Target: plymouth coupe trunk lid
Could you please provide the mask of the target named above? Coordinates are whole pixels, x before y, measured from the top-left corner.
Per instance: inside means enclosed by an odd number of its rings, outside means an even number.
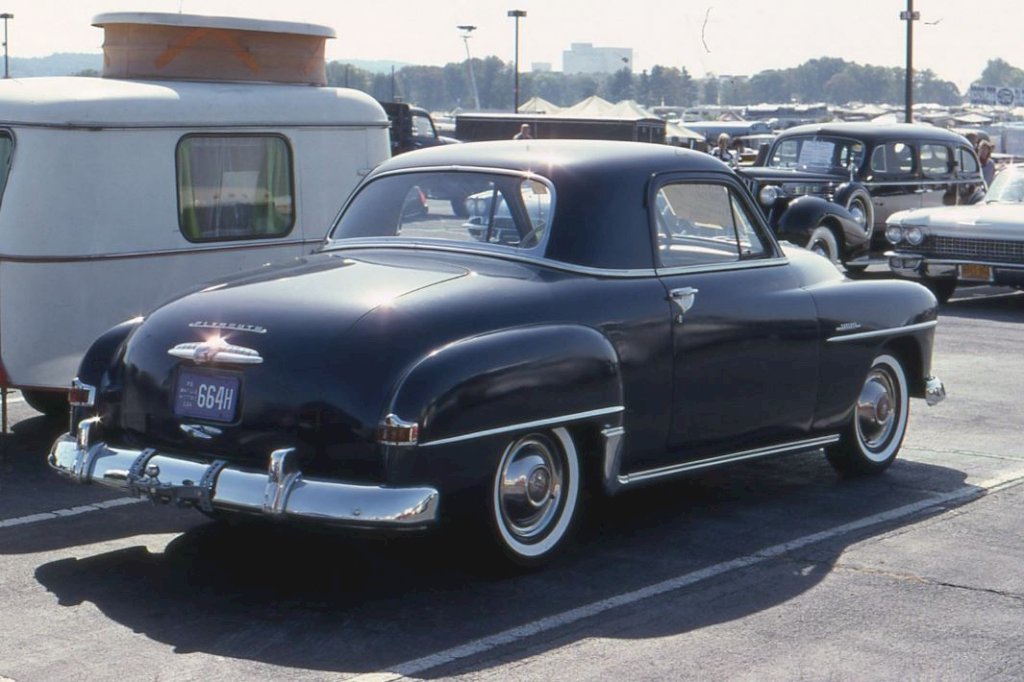
[[[351,329],[373,311],[392,311],[402,296],[467,275],[468,270],[455,266],[417,266],[350,258],[337,253],[316,255],[207,288],[166,305],[145,320],[126,346],[123,376],[124,408],[119,416],[120,426],[141,445],[250,461],[263,467],[268,452],[284,442],[308,446],[309,456],[338,455],[345,447],[368,448],[389,388],[388,378],[395,370],[386,351],[352,341]]]

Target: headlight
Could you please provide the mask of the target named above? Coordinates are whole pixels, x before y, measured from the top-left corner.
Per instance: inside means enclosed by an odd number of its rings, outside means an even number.
[[[758,196],[760,203],[764,206],[770,206],[776,202],[783,194],[779,187],[772,185],[767,185],[762,187]]]
[[[910,226],[905,231],[905,237],[910,244],[914,246],[920,245],[924,240],[924,232],[919,226]]]
[[[899,244],[902,240],[904,235],[902,227],[898,225],[893,225],[891,224],[886,227],[885,235],[887,240],[894,245]]]

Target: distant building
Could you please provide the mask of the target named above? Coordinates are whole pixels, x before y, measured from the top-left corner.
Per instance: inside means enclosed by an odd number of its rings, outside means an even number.
[[[563,51],[563,72],[567,74],[592,73],[600,73],[611,74],[626,68],[631,68],[633,63],[633,50],[629,48],[607,47],[595,47],[589,43],[573,43],[569,50]]]
[[[552,64],[549,62],[533,62],[531,65],[531,70],[534,72],[552,72]]]

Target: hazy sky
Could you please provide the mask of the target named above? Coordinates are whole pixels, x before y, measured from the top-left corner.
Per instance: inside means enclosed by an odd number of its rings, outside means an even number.
[[[0,11],[15,14],[9,25],[10,56],[42,56],[56,52],[99,52],[103,33],[90,25],[93,15],[111,11],[159,11],[279,19],[329,25],[339,38],[328,42],[327,59],[383,59],[438,65],[465,59],[465,46],[455,25],[472,24],[478,27],[468,43],[473,57],[496,55],[511,62],[513,51],[513,21],[506,14],[510,8],[527,10],[528,16],[520,22],[520,65],[525,72],[533,62],[548,62],[559,71],[562,52],[575,42],[588,42],[597,46],[634,48],[636,72],[656,64],[684,66],[693,74],[751,74],[765,69],[793,67],[811,58],[829,56],[865,64],[896,66],[905,65],[905,24],[898,17],[907,0],[639,0],[382,0],[0,0]],[[914,66],[953,81],[962,89],[979,76],[988,59],[998,57],[1024,69],[1024,0],[916,0],[914,8],[922,14],[914,32]]]

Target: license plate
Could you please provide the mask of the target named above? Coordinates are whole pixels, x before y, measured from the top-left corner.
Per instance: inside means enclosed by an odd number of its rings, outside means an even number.
[[[183,367],[179,370],[174,401],[174,412],[176,416],[223,422],[231,422],[235,420],[240,396],[240,378],[236,375],[194,368]]]
[[[974,281],[992,282],[992,270],[991,266],[972,264],[960,265],[960,279]]]

